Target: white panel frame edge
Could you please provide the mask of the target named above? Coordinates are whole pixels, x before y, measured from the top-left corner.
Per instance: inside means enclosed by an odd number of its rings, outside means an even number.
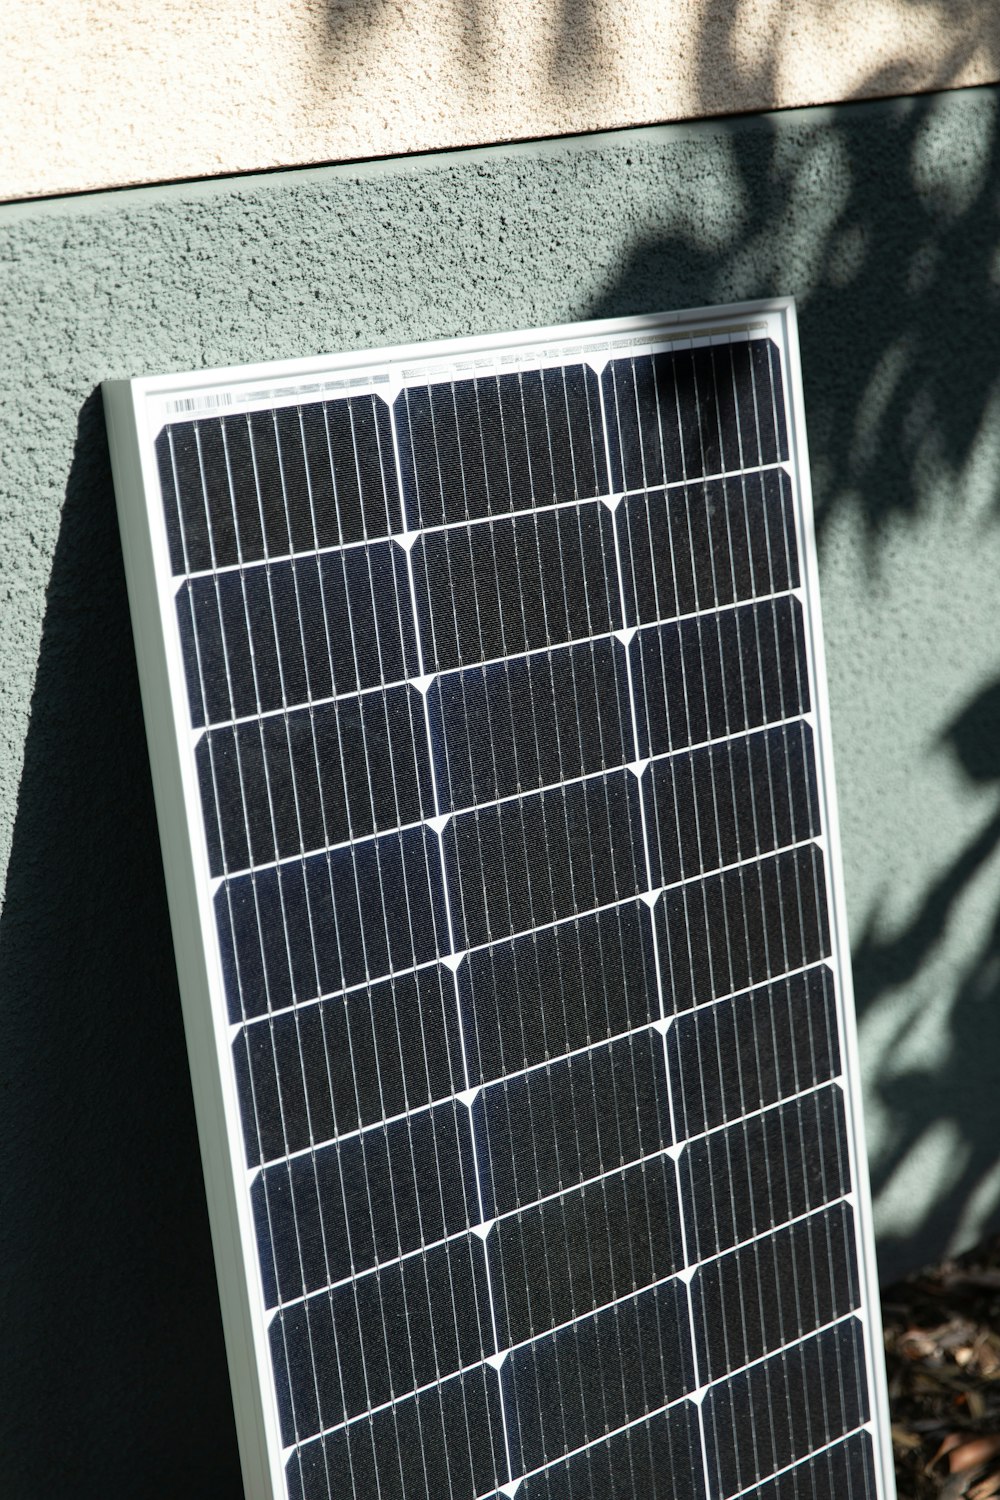
[[[817,552],[796,308],[793,297],[773,304],[781,314],[781,352],[801,562],[805,590],[803,600],[811,681],[819,794],[822,805],[831,924],[831,954],[840,990],[839,1021],[843,1071],[847,1087],[847,1122],[851,1154],[866,1353],[872,1408],[870,1422],[873,1434],[878,1478],[887,1500],[897,1500],[888,1391],[875,1247],[874,1226],[861,1091],[861,1074],[833,756],[824,638],[822,629]]]
[[[278,1415],[273,1395],[248,1181],[231,1060],[205,838],[197,812],[200,804],[191,728],[184,715],[185,676],[175,629],[164,627],[174,614],[175,596],[162,507],[147,507],[146,496],[161,495],[145,403],[129,382],[105,382],[103,390],[125,568],[169,908],[243,1478],[247,1500],[270,1500],[285,1493]]]
[[[283,1451],[273,1382],[242,1129],[231,1059],[231,1032],[223,992],[207,847],[201,821],[192,732],[186,714],[187,686],[175,623],[175,589],[153,443],[165,421],[271,408],[310,398],[375,391],[390,401],[404,385],[474,375],[478,364],[511,369],[580,360],[599,370],[615,354],[728,340],[730,333],[767,332],[780,352],[802,579],[797,593],[804,613],[817,764],[831,927],[831,958],[840,992],[839,1023],[855,1215],[873,1442],[880,1500],[896,1500],[864,1123],[818,587],[818,571],[795,303],[792,297],[622,318],[336,355],[105,382],[103,391],[124,559],[220,1297],[246,1500],[270,1500],[287,1495]]]

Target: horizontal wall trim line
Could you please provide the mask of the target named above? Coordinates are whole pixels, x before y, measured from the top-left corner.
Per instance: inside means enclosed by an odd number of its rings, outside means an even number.
[[[88,213],[120,210],[125,204],[145,207],[154,202],[178,203],[255,189],[266,183],[292,188],[339,179],[355,181],[386,175],[470,167],[512,157],[541,158],[582,151],[604,151],[634,144],[674,144],[734,131],[763,130],[780,131],[788,126],[823,129],[845,113],[906,117],[920,102],[953,93],[1000,95],[1000,81],[930,90],[922,93],[866,98],[617,127],[605,130],[520,138],[488,145],[450,146],[399,155],[352,158],[285,167],[279,166],[246,172],[165,179],[154,183],[131,183],[67,193],[0,199],[0,225],[47,214]]]

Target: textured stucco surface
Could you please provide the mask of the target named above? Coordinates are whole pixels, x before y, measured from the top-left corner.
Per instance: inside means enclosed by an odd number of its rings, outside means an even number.
[[[61,1495],[147,1499],[237,1495],[239,1478],[98,385],[105,378],[788,293],[799,298],[806,397],[820,528],[825,625],[883,1274],[977,1234],[1000,1203],[1000,648],[996,630],[1000,545],[1000,114],[992,89],[629,134],[595,140],[0,209],[0,860],[0,1327],[0,1492],[24,1500]]]
[[[991,0],[747,0],[448,0],[91,0],[5,0],[0,9],[0,199],[404,153],[991,82],[1000,78],[1000,12]]]

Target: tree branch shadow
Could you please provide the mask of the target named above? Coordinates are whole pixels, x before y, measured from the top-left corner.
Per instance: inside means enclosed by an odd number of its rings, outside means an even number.
[[[995,357],[1000,331],[996,245],[1000,243],[1000,131],[995,107],[987,134],[964,146],[941,142],[948,127],[939,99],[918,98],[891,109],[862,103],[816,123],[764,116],[724,126],[726,147],[716,154],[716,196],[730,206],[723,234],[700,231],[696,215],[635,242],[608,288],[585,309],[593,317],[791,294],[797,298],[820,554],[834,531],[856,537],[865,549],[869,588],[876,602],[902,529],[937,545],[947,494],[958,505],[972,504],[986,540],[1000,520],[1000,390]],[[911,1235],[882,1234],[879,1257],[888,1275],[901,1272],[944,1249],[960,1226],[994,1224],[1000,1211],[1000,1108],[994,1059],[1000,1051],[1000,902],[990,895],[997,919],[980,948],[966,942],[933,1002],[946,1039],[943,1052],[907,1074],[899,1072],[895,1056],[866,1057],[870,1086],[892,1140],[871,1163],[876,1200],[890,1188],[911,1152],[932,1128],[950,1129],[957,1146]],[[997,791],[997,802],[941,868],[929,860],[914,914],[894,930],[876,904],[853,944],[859,1014],[912,995],[943,951],[970,895],[988,894],[1000,832],[1000,684],[972,688],[965,707],[926,753],[942,756],[970,795]],[[892,881],[891,851],[868,857]]]
[[[658,61],[671,70],[677,106],[669,118],[702,118],[787,107],[786,72],[799,74],[798,103],[810,69],[822,78],[821,37],[831,29],[830,8],[814,0],[735,7],[731,0],[700,0],[697,24],[689,29],[681,17],[662,33],[674,42]],[[318,35],[320,67],[326,70],[329,99],[356,82],[358,48],[382,41],[391,48],[393,35],[406,28],[415,67],[398,78],[399,91],[422,99],[436,65],[443,65],[443,87],[466,96],[470,110],[489,96],[493,84],[518,77],[523,62],[506,56],[512,40],[510,14],[495,0],[456,0],[426,8],[427,20],[391,0],[326,0]],[[545,0],[523,12],[520,30],[530,27],[538,54],[524,88],[549,87],[553,98],[541,101],[527,92],[514,111],[526,121],[539,105],[547,119],[552,107],[565,106],[576,120],[590,99],[593,129],[613,123],[598,117],[607,104],[606,82],[614,78],[616,92],[629,90],[629,72],[638,62],[629,52],[629,27],[644,28],[652,17],[641,9],[631,17],[607,0]],[[832,95],[818,84],[807,102],[832,103],[834,98],[883,99],[914,92],[923,94],[960,85],[976,58],[988,78],[1000,73],[1000,21],[975,0],[903,0],[918,22],[940,34],[939,50],[929,57],[914,51],[914,31],[900,18],[895,55],[869,70],[847,94]],[[412,149],[468,142],[418,140]],[[852,27],[859,49],[871,45],[858,25]],[[645,68],[657,60],[643,57],[637,66]]]

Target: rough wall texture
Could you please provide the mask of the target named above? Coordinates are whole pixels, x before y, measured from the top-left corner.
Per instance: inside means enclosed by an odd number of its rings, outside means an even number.
[[[998,94],[976,89],[940,97],[626,134],[580,142],[0,209],[0,411],[0,889],[7,877],[0,926],[0,1326],[0,1493],[25,1500],[58,1495],[173,1500],[179,1495],[236,1496],[240,1486],[99,394],[100,379],[791,292],[799,299],[839,780],[883,1273],[977,1234],[1000,1202],[1000,1110],[995,1061],[1000,1045],[1000,655],[995,622],[1000,556],[1000,243]]]
[[[1000,12],[990,0],[748,0],[437,0],[101,0],[6,0],[0,8],[2,130],[0,134],[0,199],[394,154],[983,83],[1000,79]]]

